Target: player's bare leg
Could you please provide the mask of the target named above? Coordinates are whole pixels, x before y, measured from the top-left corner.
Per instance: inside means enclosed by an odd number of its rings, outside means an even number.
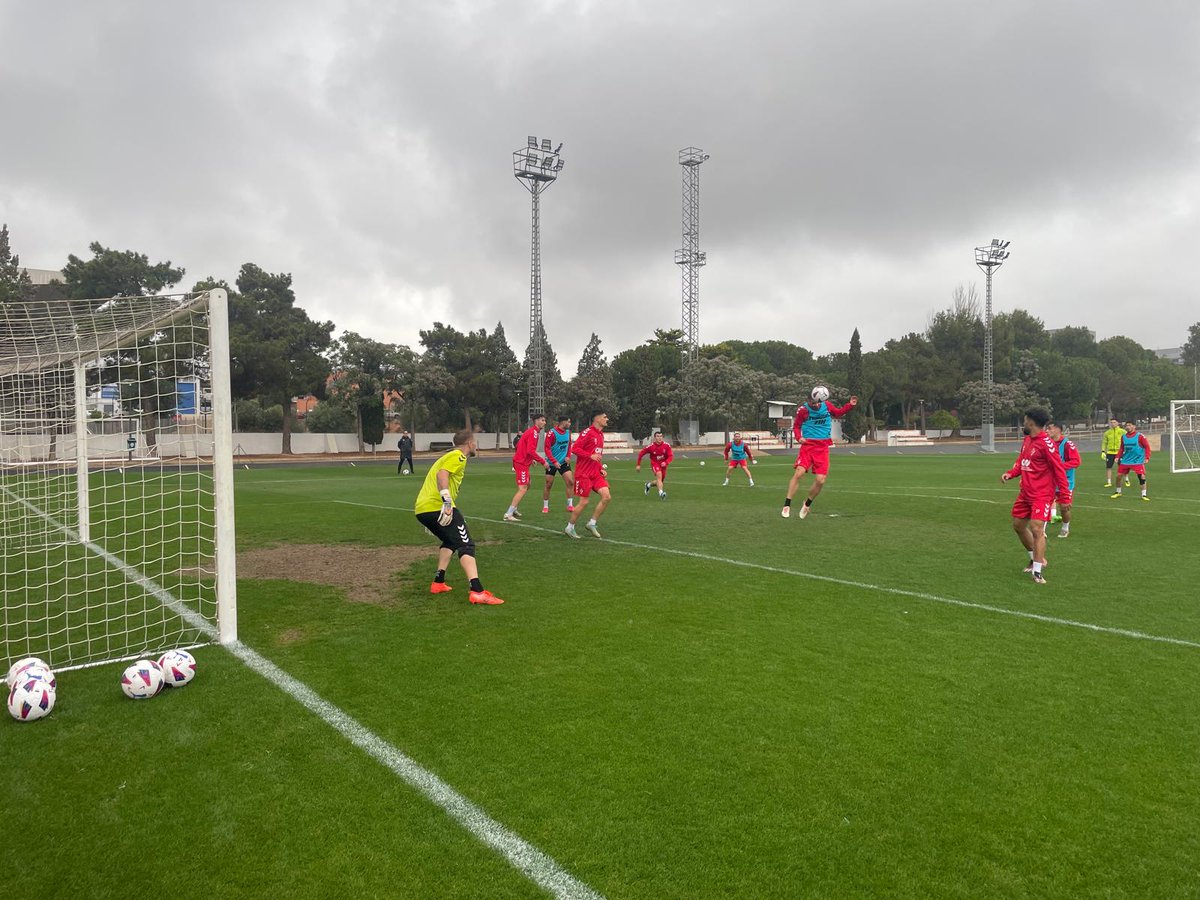
[[[1064,504],[1059,507],[1062,525],[1057,537],[1064,538],[1069,536],[1071,517],[1071,504]]]
[[[574,492],[574,486],[575,480],[574,473],[570,471],[561,473],[565,483],[567,507],[568,511],[573,509],[575,497]]]
[[[519,519],[518,508],[521,500],[528,490],[528,484],[519,485],[507,511],[504,516],[504,520],[513,521]]]
[[[595,509],[593,514],[586,523],[586,527],[595,537],[600,538],[601,536],[598,530],[598,520],[611,501],[611,493],[609,487],[604,487],[597,490],[600,496],[600,500]],[[577,514],[572,517],[577,518]]]
[[[545,484],[543,494],[543,513],[548,513],[549,509],[549,502],[554,480],[554,475],[545,475]],[[570,487],[568,484],[568,494],[570,494]]]
[[[801,480],[808,470],[802,467],[795,467],[793,475],[791,479],[787,490],[785,504],[781,513],[782,517],[787,518],[791,516],[791,503],[796,493]]]
[[[732,473],[735,467],[731,463],[727,468],[723,484],[723,486],[727,486]]]
[[[575,526],[579,518],[590,501],[590,495],[586,497],[576,497],[576,502],[570,516],[568,524],[565,529],[565,533],[570,537],[579,539]]]
[[[665,497],[665,470],[659,470],[655,472],[657,485],[660,498]]]

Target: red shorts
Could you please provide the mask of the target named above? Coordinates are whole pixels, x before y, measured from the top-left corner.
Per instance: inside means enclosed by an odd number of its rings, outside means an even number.
[[[515,477],[517,486],[528,486],[530,483],[530,469],[529,465],[519,465],[515,467]]]
[[[1141,477],[1145,478],[1145,468],[1144,464],[1129,465],[1123,464],[1118,464],[1118,476],[1123,476],[1131,472]]]
[[[739,468],[739,467],[745,469],[747,466],[747,461],[743,459],[744,460],[730,460],[728,463],[730,469]]]
[[[801,447],[794,468],[803,468],[815,474],[825,475],[829,472],[829,449],[828,445],[805,443]]]
[[[1051,519],[1051,507],[1053,503],[1053,498],[1046,499],[1040,498],[1028,498],[1020,494],[1012,506],[1012,517],[1018,519],[1030,519],[1047,522]]]
[[[656,475],[660,474],[665,477],[668,465],[669,464],[658,464],[651,462],[651,469]]]
[[[577,472],[574,484],[574,495],[581,498],[587,498],[593,491],[597,491],[603,488],[608,488],[609,484],[603,474],[598,475],[594,477],[589,477]]]

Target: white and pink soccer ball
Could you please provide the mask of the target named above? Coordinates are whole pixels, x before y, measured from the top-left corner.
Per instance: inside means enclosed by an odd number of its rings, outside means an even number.
[[[121,689],[126,696],[136,700],[152,698],[160,692],[164,685],[164,679],[162,670],[157,661],[142,659],[132,664],[125,669],[120,680]]]
[[[163,654],[158,661],[163,676],[164,684],[168,687],[181,687],[186,685],[194,678],[196,671],[196,661],[188,651],[175,649]]]
[[[33,657],[27,657],[19,660],[12,665],[8,671],[5,683],[10,688],[28,673],[34,673],[51,683],[51,686],[56,688],[56,682],[49,665],[39,658]]]
[[[825,385],[818,385],[812,389],[811,395],[812,399],[817,402],[822,402],[828,400],[830,396],[830,391]]]
[[[49,673],[48,669],[38,669],[34,667],[26,670],[10,687],[7,698],[7,707],[11,716],[19,722],[34,721],[45,717],[53,710],[56,699],[56,688],[51,682],[40,677],[41,672]]]

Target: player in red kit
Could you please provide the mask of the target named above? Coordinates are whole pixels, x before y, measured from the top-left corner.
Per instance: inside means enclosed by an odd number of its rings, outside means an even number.
[[[1060,503],[1068,507],[1071,502],[1071,493],[1062,458],[1045,428],[1050,414],[1044,409],[1035,407],[1027,410],[1024,416],[1024,431],[1026,435],[1016,464],[1000,477],[1004,483],[1015,477],[1021,479],[1020,491],[1012,509],[1013,528],[1029,554],[1030,562],[1025,571],[1031,573],[1035,584],[1046,584],[1043,569],[1046,564],[1046,525],[1051,515],[1051,508],[1057,494]]]
[[[743,440],[740,432],[735,432],[730,442],[725,445],[724,456],[728,464],[723,486],[728,486],[731,473],[738,467],[747,473],[750,488],[754,486],[754,481],[747,466],[753,462],[753,455],[749,447]]]
[[[544,414],[538,414],[531,420],[531,426],[522,434],[517,443],[512,460],[516,481],[517,489],[509,507],[503,517],[507,521],[518,521],[521,517],[518,507],[530,484],[530,466],[535,462],[545,466],[547,461],[537,453],[538,435],[545,424],[546,418]]]
[[[813,388],[808,402],[799,406],[794,417],[793,432],[800,447],[781,513],[782,517],[789,518],[791,514],[791,504],[803,476],[811,470],[814,480],[806,498],[798,513],[800,519],[806,518],[815,499],[821,493],[829,471],[830,448],[832,444],[832,419],[843,417],[858,404],[858,396],[851,396],[847,405],[839,407],[828,402],[830,390],[822,384]]]
[[[586,523],[587,529],[597,538],[602,537],[597,527],[599,518],[611,500],[611,496],[603,465],[604,428],[608,423],[608,415],[602,411],[595,411],[591,417],[591,424],[574,442],[570,452],[577,458],[574,489],[577,502],[564,532],[569,536],[578,540],[575,524],[589,503],[590,495],[594,492],[599,494],[600,500],[593,514]]]
[[[645,482],[645,494],[648,495],[653,485],[657,482],[658,494],[661,500],[666,498],[665,487],[665,481],[668,465],[673,461],[673,451],[669,443],[665,442],[661,432],[655,431],[653,437],[653,441],[639,452],[637,459],[636,471],[640,471],[642,458],[649,454],[652,472],[655,476],[655,482]]]
[[[1050,422],[1046,429],[1063,462],[1069,487],[1073,493],[1075,489],[1076,472],[1081,464],[1081,456],[1075,443],[1067,437],[1062,423]],[[1058,534],[1059,538],[1069,538],[1071,519],[1071,502],[1063,503],[1056,500],[1051,509],[1051,522],[1062,522],[1061,528]]]

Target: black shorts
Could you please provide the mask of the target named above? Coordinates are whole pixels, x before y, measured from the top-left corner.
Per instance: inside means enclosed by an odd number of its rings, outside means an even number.
[[[545,473],[547,476],[552,477],[558,474],[565,474],[571,472],[571,466],[569,462],[564,462],[560,465],[551,464],[546,466]]]
[[[1116,462],[1120,454],[1114,453],[1106,453],[1106,468],[1112,468]]]
[[[438,523],[439,511],[426,512],[415,514],[418,521],[431,533],[440,540],[442,548],[449,549],[461,556],[466,555],[474,555],[475,546],[470,536],[464,519],[459,509],[455,507],[453,511],[451,523],[445,527]]]

